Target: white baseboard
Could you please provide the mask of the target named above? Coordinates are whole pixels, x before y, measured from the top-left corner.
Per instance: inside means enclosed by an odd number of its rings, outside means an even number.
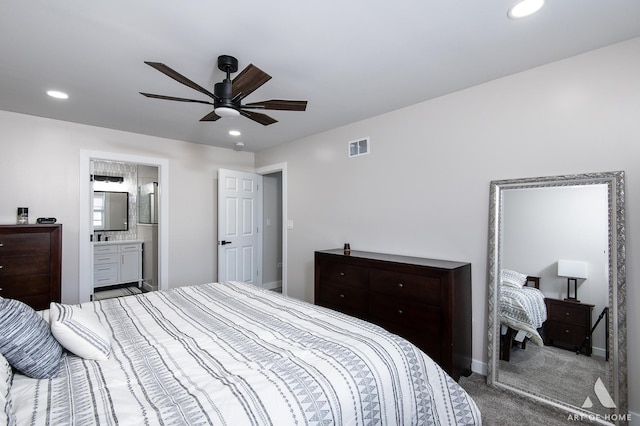
[[[486,363],[473,359],[472,358],[471,369],[473,373],[476,373],[485,376],[487,375],[488,368]]]
[[[267,283],[263,283],[263,285],[262,287],[269,290],[277,288],[282,287],[282,281],[280,280],[278,281],[276,281]]]

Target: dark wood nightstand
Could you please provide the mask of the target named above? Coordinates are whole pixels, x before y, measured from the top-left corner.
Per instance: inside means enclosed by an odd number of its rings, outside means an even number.
[[[547,320],[544,324],[545,344],[575,351],[579,350],[586,338],[586,343],[582,348],[582,353],[591,357],[592,349],[592,343],[590,337],[590,333],[592,321],[592,310],[595,306],[574,301],[545,298],[547,310]]]

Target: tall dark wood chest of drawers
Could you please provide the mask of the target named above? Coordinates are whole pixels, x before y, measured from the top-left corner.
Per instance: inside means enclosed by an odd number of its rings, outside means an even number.
[[[471,371],[471,264],[467,263],[356,251],[346,256],[342,249],[315,251],[315,303],[377,324],[409,340],[425,352],[456,380],[462,375],[469,375]]]
[[[549,298],[545,298],[547,313],[547,320],[544,324],[545,344],[563,348],[574,351],[581,349],[583,354],[590,356],[592,352],[592,343],[590,338],[590,334],[592,321],[592,310],[594,305],[566,300],[562,300]]]
[[[37,310],[48,309],[51,301],[61,302],[61,264],[62,242],[62,225],[58,224],[51,225],[0,225],[0,296],[19,300],[31,306]]]

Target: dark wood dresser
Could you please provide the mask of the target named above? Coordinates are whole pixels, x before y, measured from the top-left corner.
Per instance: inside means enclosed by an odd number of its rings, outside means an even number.
[[[61,302],[61,265],[62,243],[62,225],[57,223],[52,225],[0,225],[0,296],[19,300],[31,306],[37,310],[48,309],[51,301]]]
[[[592,343],[590,337],[590,333],[592,321],[592,310],[594,305],[565,300],[545,298],[547,313],[547,320],[544,324],[545,344],[575,351],[581,348],[581,353],[590,356],[592,352]],[[585,342],[584,346],[581,345]]]
[[[471,373],[471,264],[467,263],[357,251],[345,255],[342,249],[315,251],[315,303],[377,324],[409,340],[425,352],[456,380]]]

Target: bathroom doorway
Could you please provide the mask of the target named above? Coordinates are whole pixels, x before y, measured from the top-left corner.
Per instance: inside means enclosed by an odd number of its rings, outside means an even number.
[[[128,176],[126,191],[129,195],[128,229],[124,231],[107,231],[99,232],[103,246],[105,237],[108,241],[141,242],[143,247],[140,252],[144,257],[140,263],[142,276],[139,287],[147,290],[168,289],[168,160],[162,159],[122,154],[87,151],[81,151],[80,174],[88,179],[81,179],[80,192],[79,260],[80,270],[79,299],[80,303],[92,300],[94,291],[94,244],[97,237],[94,227],[95,214],[93,202],[94,186],[90,176],[103,173],[99,176],[119,175]],[[139,209],[140,192],[144,198],[154,204],[146,206],[150,211]],[[150,182],[153,186],[153,196],[148,191]],[[148,219],[148,223],[139,223],[139,216],[144,220]],[[123,280],[136,280],[122,277]]]

